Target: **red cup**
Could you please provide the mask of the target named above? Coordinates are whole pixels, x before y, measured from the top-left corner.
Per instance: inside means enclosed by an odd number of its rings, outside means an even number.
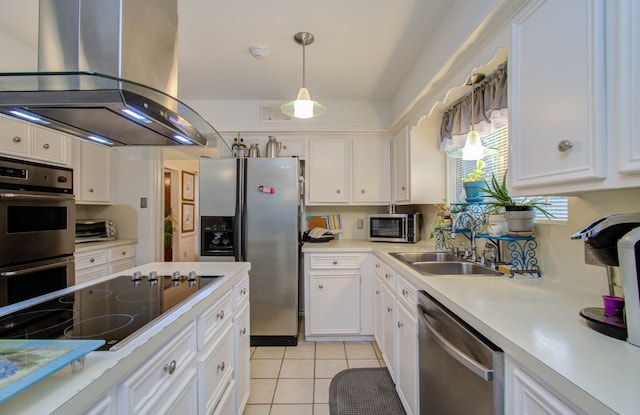
[[[624,303],[624,298],[620,297],[607,295],[602,296],[604,303],[604,311],[606,315],[618,317],[622,317],[623,313]]]

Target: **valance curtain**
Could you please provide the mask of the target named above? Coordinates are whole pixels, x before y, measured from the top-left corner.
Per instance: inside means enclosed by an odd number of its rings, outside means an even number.
[[[474,95],[474,111],[475,119],[474,128],[482,135],[493,131],[507,124],[508,120],[507,107],[507,64],[505,63],[475,86]],[[464,146],[469,129],[471,118],[471,93],[458,101],[447,111],[443,115],[440,134],[440,150],[447,152]]]

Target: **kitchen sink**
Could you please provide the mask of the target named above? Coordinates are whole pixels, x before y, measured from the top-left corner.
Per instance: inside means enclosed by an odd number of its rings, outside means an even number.
[[[390,255],[405,263],[417,271],[424,275],[472,275],[477,276],[482,275],[499,276],[503,275],[501,272],[479,264],[463,260],[451,253],[445,252],[392,252]]]
[[[409,265],[416,270],[424,274],[449,275],[492,275],[497,276],[502,275],[502,273],[482,265],[463,261],[453,261],[449,262],[415,262]]]
[[[389,254],[391,255],[399,260],[408,264],[411,264],[415,262],[430,262],[435,261],[439,262],[444,261],[459,261],[459,258],[453,254],[446,252],[395,252]]]

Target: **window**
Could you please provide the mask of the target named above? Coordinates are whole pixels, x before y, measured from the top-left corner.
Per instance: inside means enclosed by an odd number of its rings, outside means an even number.
[[[504,126],[482,137],[483,146],[491,148],[498,149],[499,153],[494,156],[486,157],[482,160],[485,164],[484,169],[488,178],[490,178],[493,172],[497,178],[501,179],[508,167],[508,126]],[[458,158],[456,159],[450,158],[450,167],[453,174],[451,174],[452,180],[451,187],[454,191],[454,201],[464,201],[464,191],[461,179],[475,169],[476,161],[468,161]],[[544,198],[550,205],[544,208],[555,216],[554,221],[568,221],[568,198],[561,196],[550,196]],[[541,212],[536,211],[536,219],[547,219]],[[517,200],[523,198],[513,198]]]

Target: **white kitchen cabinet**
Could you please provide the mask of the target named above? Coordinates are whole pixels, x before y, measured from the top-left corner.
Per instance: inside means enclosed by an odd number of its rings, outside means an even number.
[[[303,138],[286,138],[278,138],[278,141],[281,142],[281,148],[279,154],[280,157],[298,157],[301,159],[305,159],[307,155],[307,140]],[[261,153],[261,155],[266,156],[266,154]]]
[[[398,393],[406,409],[408,415],[419,414],[419,385],[418,380],[419,374],[417,362],[418,362],[418,328],[416,314],[416,305],[410,308],[405,307],[401,300],[396,300],[396,324],[395,328],[396,334],[395,338],[396,342],[397,363],[395,379]]]
[[[607,102],[605,87],[605,0],[536,0],[529,3],[525,9],[517,15],[512,24],[512,43],[509,60],[509,104],[510,118],[509,135],[510,147],[509,168],[510,184],[515,193],[524,193],[531,188],[553,191],[554,187],[566,188],[567,183],[586,181],[598,182],[606,177]]]
[[[573,408],[558,397],[556,392],[535,379],[524,370],[510,357],[506,356],[505,361],[505,402],[506,400],[505,409],[506,413],[534,415],[578,415],[583,413]]]
[[[225,324],[217,334],[215,339],[206,348],[201,358],[198,359],[198,378],[199,395],[201,396],[199,413],[212,413],[218,404],[220,399],[232,381],[234,365],[233,362],[233,347],[232,326],[230,318],[229,324]]]
[[[396,373],[397,361],[397,352],[395,339],[396,333],[395,327],[396,325],[396,306],[395,295],[392,289],[387,284],[383,284],[382,290],[383,302],[383,324],[384,328],[383,333],[383,343],[379,347],[387,367],[393,380],[397,383]]]
[[[84,415],[110,415],[115,413],[115,402],[113,390],[98,399],[93,403],[86,408],[81,412]]]
[[[196,363],[196,356],[197,348],[195,323],[191,322],[166,344],[151,358],[120,382],[118,386],[118,412],[131,414],[146,413],[170,413],[171,406],[180,401],[182,395],[187,394],[193,398],[193,403],[188,405],[188,410],[180,413],[197,414]],[[166,399],[157,399],[158,396],[166,396]]]
[[[349,141],[345,138],[319,138],[310,139],[309,146],[309,161],[306,167],[307,175],[307,204],[343,204],[349,201],[350,188],[349,184],[350,180],[349,169],[350,150]]]
[[[234,350],[236,351],[234,364],[235,370],[235,379],[237,392],[235,406],[239,415],[243,412],[249,397],[250,389],[250,315],[249,292],[249,278],[246,278],[234,286],[234,308],[235,312],[234,319]]]
[[[384,318],[383,320],[384,312],[384,297],[382,292],[384,283],[381,278],[377,277],[374,280],[374,298],[373,302],[374,312],[374,338],[380,348],[384,338]]]
[[[390,141],[385,138],[354,138],[352,143],[353,151],[352,161],[353,171],[353,188],[352,201],[356,204],[387,204],[390,202],[391,190],[391,166]]]
[[[77,204],[110,204],[112,199],[111,192],[111,149],[105,146],[94,144],[79,140],[76,140],[73,144],[74,191]]]
[[[393,160],[394,184],[393,189],[394,195],[393,200],[395,203],[402,202],[406,202],[410,201],[410,169],[409,146],[409,138],[408,127],[404,127],[399,133],[397,133],[393,140]]]
[[[179,241],[179,250],[180,254],[178,259],[177,257],[177,261],[184,262],[188,262],[197,261],[196,254],[196,245],[194,233],[189,233],[185,234],[181,234]]]
[[[33,160],[65,166],[69,165],[71,158],[71,144],[72,138],[64,134],[48,129],[35,126],[16,120],[0,116],[0,153],[15,157],[33,159]]]
[[[78,284],[89,281],[104,276],[122,271],[131,268],[135,266],[135,244],[127,244],[109,248],[99,248],[86,251],[77,252],[75,256],[75,283]]]
[[[305,336],[308,341],[334,340],[338,341],[361,340],[371,339],[373,335],[373,317],[371,313],[371,302],[372,278],[366,270],[369,265],[365,263],[367,256],[361,253],[304,253],[305,278],[304,288],[305,302]]]

